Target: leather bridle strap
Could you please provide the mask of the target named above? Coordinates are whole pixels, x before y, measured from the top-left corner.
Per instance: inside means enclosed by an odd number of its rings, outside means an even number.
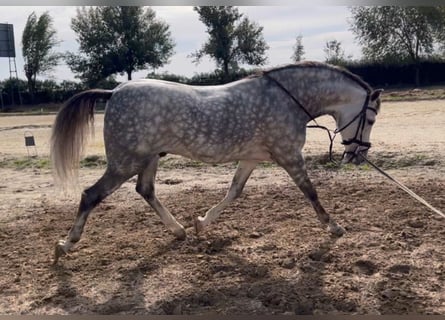
[[[362,136],[364,128],[366,121],[366,111],[370,110],[377,114],[377,110],[373,108],[368,106],[369,101],[371,92],[367,88],[367,95],[365,101],[361,110],[356,116],[345,125],[339,129],[332,131],[325,127],[318,124],[315,118],[311,114],[293,94],[286,88],[276,79],[267,72],[263,72],[264,76],[271,81],[291,98],[300,109],[303,110],[310,120],[308,121],[312,121],[317,125],[310,125],[306,127],[311,128],[317,128],[325,130],[328,134],[330,141],[330,145],[329,150],[330,160],[333,161],[332,154],[333,142],[337,134],[344,130],[360,117],[360,121],[354,138],[347,140],[343,140],[342,143],[343,145],[347,145],[355,143],[368,149],[371,147],[371,143],[362,141]],[[355,152],[344,152],[347,153],[357,153]]]
[[[311,121],[314,121],[318,126],[318,124],[315,119],[303,105],[294,97],[290,91],[286,88],[277,80],[271,76],[266,72],[265,71],[264,75],[289,96],[295,103],[298,107],[304,111]]]
[[[360,117],[359,123],[355,134],[353,138],[347,140],[343,140],[342,143],[344,145],[349,145],[355,143],[361,146],[367,147],[368,149],[371,147],[371,143],[363,141],[362,137],[364,128],[366,121],[366,110],[370,110],[377,114],[377,110],[374,108],[368,106],[369,100],[371,95],[368,93],[361,111],[356,116],[340,129],[336,129],[335,132],[336,133],[340,132],[345,129],[349,126]]]

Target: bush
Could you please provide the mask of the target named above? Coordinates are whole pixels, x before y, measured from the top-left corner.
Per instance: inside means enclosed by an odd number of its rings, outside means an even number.
[[[352,72],[360,76],[372,86],[389,87],[415,86],[416,65],[412,63],[385,64],[385,63],[351,62],[345,65],[345,67]],[[421,86],[425,86],[443,84],[445,83],[445,62],[441,61],[425,61],[420,63],[419,67],[420,73],[420,82]]]

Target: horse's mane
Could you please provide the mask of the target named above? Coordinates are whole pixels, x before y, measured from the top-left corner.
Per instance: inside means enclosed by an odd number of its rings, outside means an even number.
[[[293,64],[289,64],[265,70],[258,71],[258,72],[250,76],[250,78],[261,77],[272,72],[290,69],[299,68],[314,68],[325,69],[337,72],[356,82],[366,90],[366,91],[371,92],[372,90],[371,86],[360,77],[357,75],[342,67],[332,65],[325,63],[313,61],[305,61],[299,62]]]

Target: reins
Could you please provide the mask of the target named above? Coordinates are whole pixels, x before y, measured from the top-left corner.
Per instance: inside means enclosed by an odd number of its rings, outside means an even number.
[[[287,89],[277,80],[265,72],[263,74],[289,96],[301,110],[303,110],[309,118],[316,125],[308,125],[307,128],[315,128],[325,130],[328,134],[330,142],[329,151],[329,155],[330,161],[335,163],[332,154],[333,145],[336,135],[348,127],[360,117],[360,118],[354,138],[347,140],[343,140],[342,144],[347,145],[355,143],[368,149],[371,147],[371,143],[362,141],[362,135],[366,120],[366,111],[370,110],[377,114],[377,110],[368,106],[371,93],[368,88],[363,88],[368,92],[363,106],[360,112],[341,128],[335,130],[331,130],[324,126],[318,124],[316,120],[304,106],[300,103],[298,99],[293,96],[291,92]],[[355,151],[348,153],[353,153],[354,157],[360,156],[364,160],[376,170],[409,195],[427,207],[435,213],[445,218],[445,214],[440,211],[403,184],[391,176],[368,159],[362,152],[366,150],[361,150],[357,147]]]
[[[395,179],[372,162],[360,152],[357,154],[376,170],[381,174],[387,178],[393,183],[408,194],[409,195],[424,205],[437,214],[444,218],[445,218],[445,214],[441,212],[441,211],[434,207],[425,200],[419,196],[414,192],[403,184]]]

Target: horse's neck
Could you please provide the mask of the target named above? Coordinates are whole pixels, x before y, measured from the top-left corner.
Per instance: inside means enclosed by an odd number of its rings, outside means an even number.
[[[331,77],[326,78],[315,74],[312,79],[306,79],[301,76],[297,77],[294,81],[286,81],[286,85],[288,89],[308,112],[315,118],[326,114],[334,116],[334,117],[340,113],[356,112],[356,107],[360,105],[362,100],[366,97],[366,92],[358,85],[353,84],[342,77],[335,78],[335,74]],[[303,86],[301,81],[307,81]]]

